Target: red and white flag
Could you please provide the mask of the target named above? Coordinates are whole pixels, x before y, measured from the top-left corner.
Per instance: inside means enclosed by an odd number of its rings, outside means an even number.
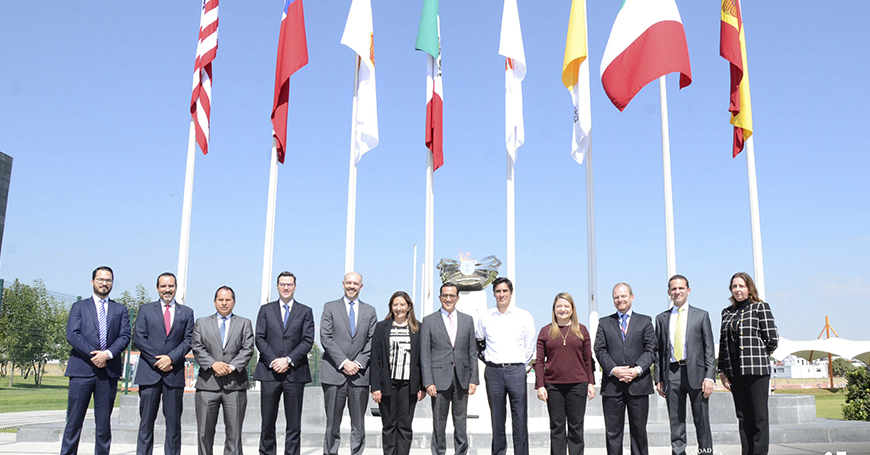
[[[196,133],[196,140],[203,154],[207,154],[210,129],[210,122],[212,75],[212,62],[215,58],[218,45],[218,8],[219,0],[203,0],[193,82],[192,96],[190,110]]]
[[[518,147],[524,143],[524,129],[522,83],[526,73],[526,67],[524,49],[517,5],[517,0],[505,0],[503,10],[499,49],[499,54],[505,57],[505,88],[506,146],[513,164],[516,160]]]
[[[275,89],[271,118],[273,126],[273,136],[277,142],[276,146],[278,162],[284,163],[287,134],[287,126],[288,106],[290,90],[290,77],[299,69],[308,63],[307,44],[305,30],[303,5],[302,0],[285,0],[282,16],[277,55]]]

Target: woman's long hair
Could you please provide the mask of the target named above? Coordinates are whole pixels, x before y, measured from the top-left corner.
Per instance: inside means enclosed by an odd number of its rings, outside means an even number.
[[[747,273],[743,272],[738,272],[732,276],[728,287],[730,293],[731,291],[731,287],[735,278],[739,278],[743,279],[744,283],[746,284],[749,295],[748,299],[751,303],[755,303],[763,301],[759,298],[757,289],[755,284],[751,277]],[[736,306],[737,302],[734,298],[732,293],[732,295],[729,299],[732,307]]]
[[[419,324],[415,316],[413,303],[410,296],[404,291],[397,291],[389,298],[388,309],[388,313],[385,320],[394,320],[394,315],[392,309],[392,302],[398,297],[402,297],[407,303],[409,308],[408,311],[407,319],[411,333],[417,333],[419,329]]]
[[[582,341],[584,338],[580,330],[580,325],[578,321],[575,303],[572,297],[569,293],[563,292],[556,295],[553,303],[552,316],[552,320],[549,331],[549,339],[562,338],[555,311],[558,300],[563,299],[570,303],[572,310],[572,314],[570,320],[570,331]]]

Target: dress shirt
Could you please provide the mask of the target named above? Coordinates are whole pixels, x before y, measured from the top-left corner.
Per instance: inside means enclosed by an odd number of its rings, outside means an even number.
[[[224,336],[222,340],[222,347],[226,348],[226,345],[230,330],[231,322],[234,316],[232,312],[229,316],[228,314],[225,324],[225,331]],[[223,316],[216,312],[217,320],[217,326],[218,334],[220,334],[220,327]],[[237,370],[232,364],[228,364],[232,372]]]
[[[451,340],[455,340],[456,333],[451,334],[451,325],[450,316],[452,313],[454,318],[459,317],[454,313],[456,313],[456,309],[451,313],[447,312],[442,306],[440,310],[443,321],[446,329]],[[457,326],[456,328],[458,329],[458,320],[456,320]]]
[[[282,325],[285,318],[287,318],[287,313],[292,312],[292,309],[295,302],[295,298],[291,298],[289,302],[285,303],[284,301],[279,299],[278,303],[279,303],[281,314],[281,319]],[[285,311],[285,305],[289,306]]]
[[[537,332],[533,318],[529,312],[515,306],[510,306],[505,313],[501,313],[497,307],[487,310],[478,320],[476,334],[477,339],[486,339],[484,355],[486,361],[494,363],[521,363],[526,364],[532,359],[535,352]]]
[[[683,349],[682,358],[686,360],[686,333],[689,308],[688,302],[685,302],[682,307],[672,306],[669,322],[670,350],[670,362],[673,363],[677,361],[674,353],[675,339],[677,328],[678,313],[681,308],[684,308],[683,317],[681,322],[682,328],[682,343]]]
[[[176,303],[174,299],[169,305],[170,319],[170,329],[174,323],[175,315],[175,307]],[[160,300],[160,307],[161,317],[165,313],[167,304],[162,300]]]
[[[104,300],[104,303],[102,305],[106,313],[107,317],[107,331],[108,329],[108,305],[109,297],[107,296],[103,299],[93,294],[93,298],[95,305],[95,309],[99,318],[100,311],[101,300]],[[102,351],[107,353],[110,360],[113,359],[113,355],[110,350],[106,349],[105,351]]]
[[[354,305],[354,319],[355,317],[354,323],[355,327],[359,328],[357,323],[358,323],[360,303],[359,299],[356,299],[353,301]],[[345,296],[343,296],[343,300],[347,314],[350,315],[350,300]]]
[[[625,326],[626,335],[630,326],[632,314],[633,313],[631,309],[625,313],[618,311],[616,312],[618,320],[621,320],[622,316],[625,315],[627,316]],[[634,369],[638,372],[638,376],[643,375],[643,369],[637,365]],[[613,372],[618,366],[613,368],[610,372],[610,376],[613,376]],[[620,324],[620,331],[622,328]]]

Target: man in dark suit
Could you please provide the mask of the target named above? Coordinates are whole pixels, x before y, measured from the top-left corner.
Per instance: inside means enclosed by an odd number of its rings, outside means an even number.
[[[195,406],[197,426],[198,455],[212,455],[218,413],[223,408],[225,431],[224,455],[242,455],[242,430],[247,404],[246,391],[249,385],[247,366],[253,355],[254,345],[254,336],[251,321],[233,314],[235,295],[233,289],[222,285],[215,293],[216,314],[198,319],[195,324],[192,339],[192,351],[200,367],[198,378],[196,383]]]
[[[612,295],[617,313],[600,319],[594,345],[594,349],[603,373],[601,392],[605,423],[607,455],[622,455],[623,436],[626,408],[628,412],[632,455],[648,454],[647,423],[649,408],[649,395],[654,392],[650,367],[655,363],[655,331],[650,317],[632,311],[633,292],[627,283],[619,283],[613,288]]]
[[[190,350],[194,324],[194,313],[192,309],[175,302],[176,278],[174,274],[167,272],[160,275],[157,280],[158,301],[142,305],[139,309],[134,329],[133,341],[141,353],[134,382],[139,385],[140,407],[139,405],[140,421],[137,444],[137,455],[152,455],[154,440],[154,426],[161,400],[166,424],[164,451],[166,455],[179,455],[181,450],[181,418],[183,406],[183,395],[185,383],[184,370],[185,357]]]
[[[468,445],[466,425],[468,396],[474,394],[479,383],[477,348],[473,318],[456,310],[456,304],[459,297],[458,288],[455,284],[448,282],[441,285],[440,292],[441,310],[424,317],[421,329],[420,344],[421,369],[423,384],[432,400],[433,428],[431,450],[433,455],[445,455],[447,446],[445,433],[448,413],[452,405],[452,412],[454,431],[454,449],[456,455],[465,455],[468,450]]]
[[[708,397],[713,393],[716,369],[711,324],[707,311],[688,305],[687,299],[691,291],[687,277],[675,274],[668,282],[668,294],[673,303],[672,308],[656,316],[657,353],[656,360],[657,391],[667,402],[670,425],[672,452],[676,455],[685,455],[687,444],[686,421],[686,398],[687,394],[691,403],[700,454],[712,454],[712,436],[709,419]]]
[[[301,419],[303,404],[304,383],[312,382],[307,355],[314,342],[314,322],[311,308],[295,300],[296,278],[292,272],[284,271],[278,275],[277,284],[280,299],[261,306],[258,314],[256,326],[256,346],[260,353],[254,377],[261,385],[261,433],[259,449],[261,455],[275,455],[277,450],[276,425],[279,403],[283,396],[286,425],[284,454],[289,455],[300,455]]]
[[[111,416],[117,389],[117,382],[123,371],[123,352],[128,346],[131,336],[127,307],[107,298],[113,286],[113,270],[103,265],[92,272],[93,297],[73,303],[71,307],[66,329],[66,339],[72,347],[65,374],[69,379],[69,389],[67,419],[62,442],[61,455],[77,454],[82,426],[92,395],[94,400],[95,438],[95,455],[109,454],[111,439]]]
[[[371,306],[359,300],[359,294],[363,284],[362,276],[355,272],[348,272],[343,279],[344,296],[340,299],[325,303],[321,320],[320,341],[324,350],[321,368],[321,377],[327,421],[325,431],[323,453],[327,455],[334,455],[338,453],[340,442],[340,426],[344,408],[347,403],[351,421],[351,455],[361,455],[365,447],[365,427],[364,420],[366,407],[368,400],[368,368],[371,351],[371,341],[377,320],[376,310]]]

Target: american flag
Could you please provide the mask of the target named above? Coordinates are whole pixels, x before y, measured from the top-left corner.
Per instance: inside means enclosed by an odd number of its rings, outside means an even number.
[[[218,45],[218,8],[219,0],[203,0],[195,66],[193,78],[192,96],[190,110],[196,131],[196,140],[203,154],[207,154],[210,128],[212,62],[215,58]]]

